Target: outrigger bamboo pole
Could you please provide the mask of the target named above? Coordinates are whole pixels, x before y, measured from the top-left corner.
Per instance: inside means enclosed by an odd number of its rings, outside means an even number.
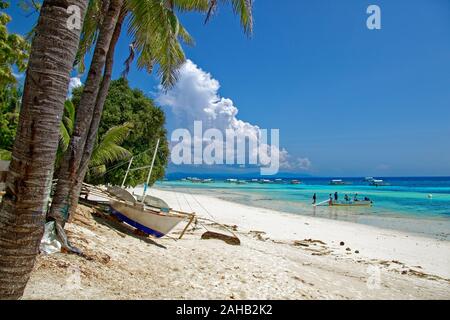
[[[123,189],[128,175],[130,170],[130,168],[132,164],[134,157],[132,157],[129,163],[125,176],[122,183],[121,188]]]
[[[195,216],[196,215],[192,214],[190,219],[188,223],[184,229],[183,230],[178,239],[181,239],[184,235],[188,228],[191,224],[193,221],[195,217]]]
[[[144,187],[144,189],[141,203],[144,203],[150,179],[153,168],[157,153],[159,147],[160,139],[158,138],[155,150],[153,156],[153,157],[148,175],[147,179],[146,184]]]

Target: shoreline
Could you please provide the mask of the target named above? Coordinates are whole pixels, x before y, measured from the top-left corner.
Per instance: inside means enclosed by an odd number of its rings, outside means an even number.
[[[242,242],[237,247],[215,239],[201,240],[205,229],[226,233],[213,223],[203,223],[189,228],[182,240],[174,241],[186,224],[180,224],[168,238],[156,239],[136,235],[123,225],[112,227],[108,222],[91,216],[92,210],[82,207],[72,223],[67,224],[67,233],[71,242],[85,253],[86,257],[67,254],[40,255],[24,295],[24,299],[251,299],[450,299],[450,241],[432,239],[349,222],[297,215],[243,205],[203,195],[195,195],[151,188],[149,194],[163,198],[172,208],[196,212],[199,217],[211,218],[232,228]],[[133,190],[138,193],[143,188]]]
[[[352,251],[358,250],[361,257],[384,260],[400,260],[398,254],[402,255],[403,262],[413,266],[420,266],[439,276],[450,279],[450,241],[426,237],[402,231],[371,226],[359,223],[296,214],[241,204],[206,195],[184,193],[153,188],[150,194],[165,199],[170,205],[175,207],[181,205],[180,210],[196,209],[199,215],[206,215],[204,208],[211,212],[215,212],[214,219],[229,225],[236,225],[247,230],[257,229],[266,233],[271,239],[291,241],[306,239],[317,239],[333,245],[333,248],[341,250],[339,243],[343,240],[345,248],[351,247]],[[137,188],[133,191],[138,193],[143,189]],[[198,202],[202,203],[202,206],[197,206]],[[429,251],[433,247],[437,251]],[[194,196],[195,200],[188,199]],[[232,212],[226,212],[225,208]],[[183,200],[188,203],[183,204]]]
[[[221,200],[276,212],[281,212],[298,216],[314,217],[360,224],[373,227],[408,233],[420,236],[429,237],[434,239],[450,241],[450,220],[440,215],[432,216],[422,216],[411,214],[405,214],[408,210],[402,211],[387,210],[383,209],[383,214],[375,213],[368,213],[364,212],[367,208],[330,208],[326,206],[313,207],[301,201],[296,202],[291,200],[284,201],[268,198],[263,195],[250,195],[256,197],[261,196],[260,201],[270,201],[262,204],[258,203],[253,199],[250,205],[244,199],[246,194],[237,190],[205,189],[191,188],[184,186],[175,187],[162,184],[153,188],[159,190],[189,194],[210,196]],[[284,210],[273,203],[280,204],[287,204],[292,205],[295,209]]]

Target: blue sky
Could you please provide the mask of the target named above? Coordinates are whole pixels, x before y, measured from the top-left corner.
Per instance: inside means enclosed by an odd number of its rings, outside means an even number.
[[[222,6],[209,24],[203,25],[203,16],[196,14],[183,14],[180,19],[196,41],[195,47],[186,48],[187,57],[203,71],[208,73],[220,83],[219,96],[231,99],[238,110],[238,118],[263,128],[279,128],[281,144],[293,158],[308,158],[311,164],[305,173],[320,176],[450,175],[450,2],[446,0],[319,0],[289,0],[280,5],[280,1],[256,0],[254,7],[255,22],[253,38],[245,37],[229,6]],[[151,96],[155,95],[159,79],[133,68],[129,76],[132,86],[140,88]],[[37,17],[28,18],[13,4],[9,12],[14,17],[9,31],[23,33],[27,31]],[[380,5],[382,12],[382,30],[368,30],[366,26],[366,9],[371,4]],[[120,40],[116,57],[115,77],[119,76],[128,51],[129,38],[124,34]],[[168,129],[174,128],[176,120],[170,108],[164,107],[168,115]]]

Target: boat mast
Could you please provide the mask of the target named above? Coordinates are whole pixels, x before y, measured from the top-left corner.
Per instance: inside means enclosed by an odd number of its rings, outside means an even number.
[[[130,160],[125,176],[122,183],[121,188],[123,189],[128,175],[130,170],[130,168],[132,164],[134,158],[133,156]]]
[[[142,201],[140,202],[144,203],[145,198],[151,175],[156,157],[159,146],[160,141],[159,137],[156,144],[156,146],[151,164],[147,179],[146,184],[145,186],[144,184],[144,189],[142,199]]]

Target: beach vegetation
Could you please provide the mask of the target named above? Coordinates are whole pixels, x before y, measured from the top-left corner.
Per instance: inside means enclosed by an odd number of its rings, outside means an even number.
[[[132,89],[126,79],[121,78],[117,80],[112,81],[106,101],[98,132],[100,137],[104,136],[111,128],[118,126],[124,123],[132,123],[133,126],[129,134],[123,142],[122,147],[126,149],[131,155],[135,156],[133,160],[133,168],[137,168],[147,166],[151,163],[155,144],[157,139],[160,138],[161,142],[159,146],[154,168],[150,182],[152,184],[159,179],[163,179],[169,156],[169,149],[166,135],[168,135],[164,127],[165,123],[165,115],[162,109],[156,106],[153,101],[140,90],[136,89]],[[127,166],[123,161],[111,161],[104,168],[103,174],[99,175],[88,175],[87,182],[94,184],[104,184],[121,185]],[[135,186],[145,182],[147,175],[147,170],[136,170],[129,173],[126,183],[127,186]],[[76,104],[81,90],[78,89],[74,91],[73,100]]]

